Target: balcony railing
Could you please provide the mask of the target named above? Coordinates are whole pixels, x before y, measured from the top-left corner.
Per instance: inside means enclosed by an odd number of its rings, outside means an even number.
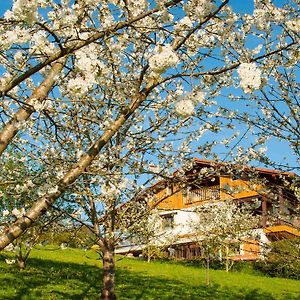
[[[206,187],[201,188],[192,190],[186,190],[186,192],[184,195],[184,200],[185,204],[191,204],[197,202],[206,201],[210,201],[219,200],[220,198],[220,188],[217,184],[216,186]]]

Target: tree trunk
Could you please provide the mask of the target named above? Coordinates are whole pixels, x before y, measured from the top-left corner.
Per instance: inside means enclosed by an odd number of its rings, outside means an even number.
[[[148,247],[147,252],[148,252],[147,257],[147,262],[149,263],[151,259],[151,252],[150,245],[148,245],[147,249]]]
[[[20,270],[24,270],[26,267],[26,260],[22,259],[19,258],[17,262],[18,262],[18,266]]]
[[[108,242],[105,246],[104,244],[102,251],[103,251],[103,272],[102,281],[103,283],[101,297],[102,300],[112,300],[116,299],[115,288],[115,264],[114,251],[114,247],[112,243]]]
[[[229,272],[229,246],[227,245],[225,246],[226,256],[226,272]]]
[[[66,59],[66,57],[54,63],[51,68],[48,74],[44,79],[40,85],[35,89],[31,96],[26,101],[24,106],[19,109],[1,131],[0,134],[0,157],[8,145],[17,133],[19,132],[18,125],[20,122],[28,120],[34,111],[34,108],[32,107],[33,101],[38,99],[41,104],[46,98],[53,87],[55,83],[57,77],[61,72],[63,70]]]
[[[209,270],[210,268],[210,252],[208,246],[205,250],[204,248],[204,255],[206,251],[205,263],[206,261],[206,267],[205,276],[206,286],[208,287],[210,284]]]
[[[206,286],[209,286],[210,285],[209,270],[210,266],[209,255],[206,260]]]

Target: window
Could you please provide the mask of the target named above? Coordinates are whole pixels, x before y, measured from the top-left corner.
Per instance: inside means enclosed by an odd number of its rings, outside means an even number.
[[[162,229],[165,230],[170,229],[174,227],[174,214],[169,214],[165,215],[161,215],[162,221]]]

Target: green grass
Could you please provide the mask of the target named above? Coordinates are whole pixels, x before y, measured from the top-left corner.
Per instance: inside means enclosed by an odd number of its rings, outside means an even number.
[[[226,299],[287,299],[300,299],[300,282],[296,280],[266,277],[236,272],[227,273],[219,270],[210,270],[211,287],[205,287],[205,270],[196,266],[190,266],[178,263],[156,262],[149,263],[135,259],[126,258],[117,261],[117,294],[119,299]],[[97,258],[97,254],[91,250],[86,252],[76,249],[56,250],[46,249],[35,249],[32,253],[26,270],[20,271],[13,265],[6,265],[0,255],[0,300],[21,299],[90,299],[99,299],[99,293],[101,286],[101,261]]]

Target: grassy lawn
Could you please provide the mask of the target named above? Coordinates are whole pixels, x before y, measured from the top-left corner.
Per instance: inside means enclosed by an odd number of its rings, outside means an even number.
[[[234,272],[227,273],[223,271],[210,270],[210,275],[212,283],[210,287],[205,287],[205,271],[199,267],[185,265],[176,263],[156,262],[149,263],[135,259],[125,258],[117,261],[117,292],[119,299],[252,299],[300,299],[300,282],[296,280],[263,277],[244,273]],[[6,265],[0,255],[0,280],[1,284],[0,295],[0,300],[19,299],[98,299],[101,285],[101,261],[97,258],[97,254],[91,250],[86,252],[76,249],[56,250],[35,249],[32,253],[26,270],[20,271],[13,265]]]

